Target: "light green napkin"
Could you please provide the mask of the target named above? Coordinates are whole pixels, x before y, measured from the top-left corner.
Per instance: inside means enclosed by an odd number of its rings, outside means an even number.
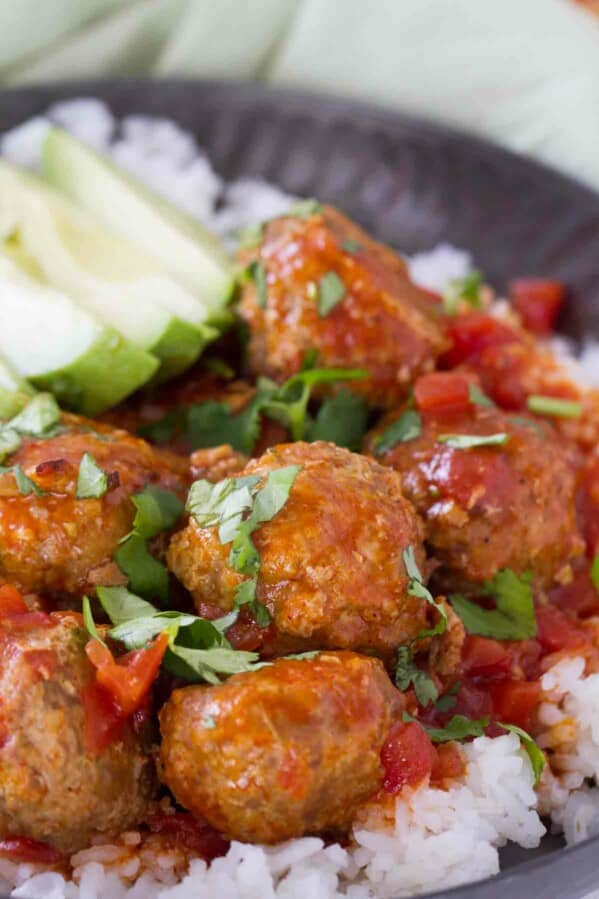
[[[0,0],[0,83],[9,84],[116,74],[186,74],[237,78],[264,77],[272,82],[361,97],[465,128],[552,164],[599,189],[599,21],[571,0],[414,0]]]

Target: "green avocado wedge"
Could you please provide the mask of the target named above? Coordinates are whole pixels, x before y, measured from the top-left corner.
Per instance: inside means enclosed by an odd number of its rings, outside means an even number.
[[[45,139],[42,161],[43,173],[48,182],[71,198],[74,202],[125,238],[136,243],[154,258],[160,260],[167,270],[195,295],[207,312],[207,323],[223,326],[230,322],[230,315],[226,308],[233,292],[234,283],[232,263],[217,238],[192,217],[150,190],[142,183],[114,165],[109,159],[96,153],[64,131],[52,128]]]
[[[40,282],[17,264],[5,249],[0,255],[0,352],[21,378],[26,378],[35,388],[52,391],[61,405],[86,415],[92,416],[114,405],[150,380],[158,368],[158,360],[126,339],[75,303],[70,297]]]
[[[16,373],[3,358],[0,358],[0,419],[10,419],[22,409],[35,393],[34,389],[19,377]]]
[[[98,222],[40,179],[0,161],[0,226],[4,236],[28,261],[26,268],[54,287],[69,294],[76,302],[114,327],[125,337],[161,360],[159,379],[164,380],[183,371],[195,362],[207,343],[218,335],[217,329],[205,323],[206,311],[186,288],[180,284],[158,263],[138,248]]]

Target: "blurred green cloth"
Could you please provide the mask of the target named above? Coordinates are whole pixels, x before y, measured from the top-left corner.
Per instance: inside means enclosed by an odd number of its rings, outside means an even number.
[[[271,82],[365,98],[462,127],[543,160],[599,188],[599,20],[570,0],[299,0],[2,0],[0,7],[0,78],[5,85],[120,74],[187,75],[267,79]]]

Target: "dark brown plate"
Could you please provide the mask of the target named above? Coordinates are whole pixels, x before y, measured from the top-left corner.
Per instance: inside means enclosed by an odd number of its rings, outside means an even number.
[[[599,195],[545,167],[464,134],[400,114],[349,101],[230,82],[111,80],[18,89],[0,93],[0,132],[44,111],[53,102],[71,97],[92,96],[103,98],[117,115],[141,113],[171,118],[195,133],[220,174],[228,178],[244,175],[262,176],[290,192],[333,202],[386,242],[407,253],[427,249],[444,240],[471,251],[477,265],[499,290],[513,277],[535,275],[564,280],[570,289],[569,303],[562,318],[562,331],[578,339],[586,333],[599,337]],[[540,849],[527,852],[511,846],[503,851],[503,873],[487,881],[435,894],[453,899],[531,899],[577,899],[599,885],[599,837],[566,851],[558,838],[546,837]]]

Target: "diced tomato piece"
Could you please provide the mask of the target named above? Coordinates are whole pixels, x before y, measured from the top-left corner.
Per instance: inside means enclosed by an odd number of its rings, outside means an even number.
[[[424,414],[436,415],[448,411],[452,412],[469,408],[470,403],[469,380],[467,376],[462,374],[449,372],[434,372],[421,376],[414,384],[414,397],[417,408]]]
[[[115,660],[109,649],[97,640],[90,640],[86,646],[86,653],[91,663],[96,669],[96,680],[111,696],[124,717],[127,717],[142,705],[156,677],[168,644],[168,636],[163,631],[148,648],[133,651]]]
[[[538,631],[537,638],[546,653],[550,653],[581,646],[588,642],[588,637],[575,623],[575,622],[556,607],[550,606],[539,607],[536,612]]]
[[[456,704],[448,714],[448,718],[455,714],[463,715],[472,719],[480,719],[486,717],[490,717],[492,713],[492,704],[490,695],[487,689],[467,680],[463,682],[457,695],[456,700]]]
[[[541,688],[538,681],[506,680],[493,683],[489,687],[493,703],[494,717],[499,721],[516,725],[526,730],[530,730],[530,721],[532,712],[539,704],[541,697]]]
[[[54,865],[59,863],[63,860],[63,856],[61,852],[48,844],[37,841],[27,837],[19,836],[8,836],[0,841],[0,856],[9,858],[16,861],[28,863],[37,863],[47,865]]]
[[[457,743],[453,741],[439,744],[435,747],[436,755],[431,774],[431,784],[434,786],[442,785],[444,781],[460,777],[465,771],[465,763],[464,758]]]
[[[565,299],[566,291],[563,284],[556,281],[536,279],[520,279],[513,282],[510,286],[509,293],[512,304],[521,316],[524,327],[538,335],[544,336],[554,330],[558,315]]]
[[[425,730],[416,722],[397,722],[390,730],[381,750],[381,760],[385,773],[383,783],[383,789],[390,794],[396,794],[406,785],[415,786],[431,773],[436,757],[434,748]]]
[[[498,641],[475,635],[469,635],[466,639],[463,650],[462,657],[463,666],[466,673],[475,676],[491,677],[504,676],[509,673],[511,662],[510,654],[506,646]]]
[[[147,822],[151,832],[162,834],[173,838],[174,844],[182,846],[207,861],[226,855],[230,845],[229,841],[205,822],[195,819],[191,814],[183,813],[175,813],[173,814],[155,814],[148,817]]]
[[[512,674],[521,679],[530,681],[538,678],[541,673],[541,667],[540,662],[542,654],[542,649],[540,643],[535,639],[518,641],[512,641],[507,644],[512,661],[511,670]]]
[[[86,748],[89,754],[94,756],[100,754],[114,741],[122,735],[126,719],[107,690],[94,681],[84,687],[81,695],[85,717],[85,725],[84,738]]]
[[[0,619],[7,615],[26,614],[29,610],[20,592],[10,584],[5,584],[0,587]]]
[[[455,318],[448,330],[448,335],[452,342],[452,347],[442,358],[442,362],[445,367],[452,368],[477,355],[489,346],[521,341],[517,332],[508,326],[489,315],[474,311]]]

